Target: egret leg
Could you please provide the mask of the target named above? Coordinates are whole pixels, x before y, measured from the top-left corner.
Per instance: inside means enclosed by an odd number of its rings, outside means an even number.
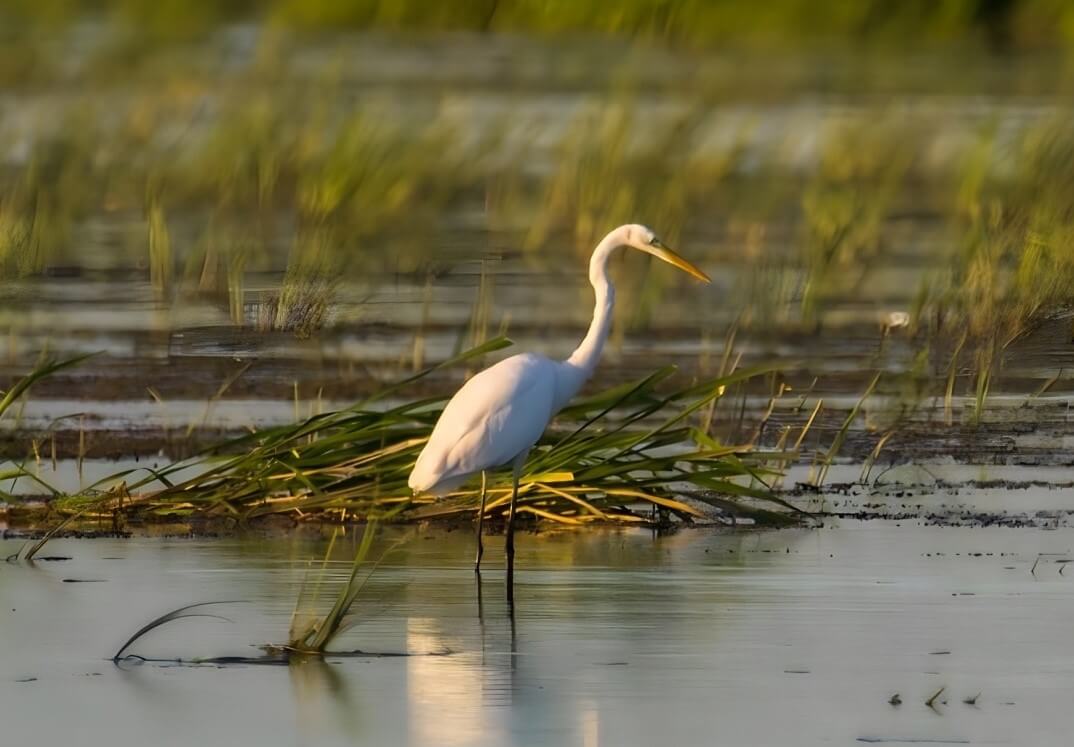
[[[513,474],[512,494],[507,521],[505,549],[507,566],[506,581],[506,592],[508,604],[512,606],[513,612],[513,588],[514,554],[515,550],[514,541],[514,523],[520,476],[522,468],[525,462],[526,454],[522,454],[515,460]]]
[[[487,489],[487,472],[483,470],[481,474],[481,483],[480,506],[478,517],[476,533],[476,556],[474,569],[475,573],[480,573],[480,566],[483,554],[483,546],[482,535],[483,521],[486,507]]]

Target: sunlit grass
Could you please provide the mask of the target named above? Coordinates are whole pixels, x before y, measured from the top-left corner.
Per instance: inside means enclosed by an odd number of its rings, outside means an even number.
[[[962,367],[968,370],[974,402],[973,419],[980,420],[994,379],[1001,371],[1008,347],[1047,317],[1074,305],[1074,184],[1070,168],[1074,160],[1074,130],[1068,120],[1054,120],[1029,129],[1008,155],[997,145],[993,133],[985,133],[977,147],[969,152],[959,179],[952,227],[957,231],[947,268],[927,280],[919,314],[935,346],[952,349],[947,386],[948,403],[954,389],[956,372]]]
[[[320,414],[291,425],[269,428],[222,444],[210,454],[139,475],[139,469],[101,481],[81,495],[53,499],[52,508],[64,514],[79,510],[91,519],[120,514],[129,519],[197,519],[244,523],[271,516],[337,522],[376,519],[407,521],[470,517],[477,508],[477,493],[470,487],[441,500],[412,495],[406,484],[408,475],[443,405],[443,398],[421,399],[381,408],[374,402],[396,394],[431,371],[427,370],[347,410]],[[665,393],[658,386],[674,371],[666,368],[632,384],[620,386],[580,400],[564,410],[528,460],[521,481],[519,512],[567,525],[615,522],[648,524],[653,518],[636,506],[656,506],[687,522],[709,518],[699,507],[708,503],[729,519],[745,518],[764,523],[792,521],[795,510],[767,489],[775,468],[795,458],[795,454],[759,450],[752,444],[721,443],[701,427],[706,408],[723,396],[728,386],[749,380],[757,371],[741,370]],[[498,473],[489,485],[488,515],[502,515],[510,498],[510,475]],[[467,362],[507,344],[499,337],[440,366]]]
[[[362,536],[351,562],[351,571],[342,587],[337,591],[336,598],[327,612],[322,612],[319,607],[322,578],[315,579],[313,591],[309,598],[299,597],[292,617],[286,650],[304,654],[323,654],[330,643],[349,626],[352,607],[377,566],[377,562],[370,562],[369,556],[377,531],[376,521],[372,520],[364,526]],[[335,536],[326,549],[325,565],[332,554]],[[324,563],[320,571],[324,573]]]
[[[917,140],[905,137],[912,132],[908,126],[879,125],[864,120],[836,127],[825,140],[816,175],[803,191],[802,206],[805,234],[802,244],[805,277],[801,300],[803,317],[814,321],[830,299],[854,295],[868,272],[884,249],[882,241],[887,214],[901,190],[901,181],[910,165]]]
[[[324,558],[311,584],[304,583],[297,599],[286,642],[261,644],[262,654],[254,656],[201,657],[166,659],[146,657],[132,652],[134,647],[146,634],[176,620],[195,617],[204,617],[230,621],[225,617],[207,612],[205,608],[242,603],[237,601],[219,601],[188,604],[155,618],[138,629],[111,657],[114,664],[129,661],[195,665],[208,664],[219,666],[231,664],[248,665],[308,664],[310,660],[326,656],[375,658],[417,655],[446,655],[449,651],[421,652],[369,653],[361,650],[329,651],[327,647],[356,622],[355,603],[374,572],[392,548],[384,549],[377,559],[369,559],[377,532],[376,521],[364,524],[361,538],[350,564],[350,572],[335,590],[335,598],[329,598],[330,606],[325,610],[321,599],[323,587],[328,586],[325,576],[339,532],[335,532],[328,543]]]
[[[510,146],[511,120],[470,131],[465,120],[436,111],[402,117],[373,96],[354,98],[335,59],[295,76],[270,39],[252,55],[251,65],[218,85],[194,67],[168,68],[174,47],[160,49],[161,90],[144,90],[114,111],[90,97],[72,99],[16,146],[0,133],[11,158],[0,173],[0,279],[33,276],[82,259],[80,243],[90,223],[134,224],[137,236],[94,248],[105,267],[138,267],[157,296],[179,303],[193,293],[213,298],[237,326],[309,336],[330,325],[338,286],[385,270],[428,277],[445,226],[464,221],[470,236],[507,225],[509,238],[496,235],[497,249],[526,249],[526,261],[544,267],[582,261],[605,230],[623,221],[646,221],[695,260],[739,264],[743,279],[728,290],[744,331],[822,329],[829,309],[848,302],[868,306],[870,283],[903,250],[888,234],[901,214],[920,212],[948,231],[943,245],[919,260],[926,269],[913,310],[915,343],[928,347],[944,380],[935,396],[972,396],[979,418],[1011,344],[1072,302],[1074,120],[1062,106],[1050,122],[1003,132],[985,125],[977,142],[955,141],[937,116],[883,106],[826,114],[811,139],[763,142],[751,122],[716,146],[708,137],[726,115],[725,100],[701,84],[687,99],[667,95],[660,106],[625,71],[609,89],[577,108],[543,164],[525,139]],[[616,335],[650,324],[675,279],[665,272],[641,276],[637,257],[620,289]],[[416,4],[391,9],[372,2],[335,8],[369,15],[330,22],[363,27],[417,25]],[[490,275],[478,293],[471,326],[458,338],[472,345],[494,333]],[[86,65],[86,88],[124,91],[145,73]],[[549,9],[550,28],[579,28],[598,21],[584,7]],[[522,2],[497,7],[491,28],[530,23],[537,11]],[[438,9],[425,18],[429,25],[471,25],[482,13]],[[280,287],[247,299],[248,272],[272,272]],[[689,6],[664,19],[668,36],[680,24],[710,11]],[[604,30],[634,30],[641,2]],[[238,6],[204,17],[210,26],[246,13]],[[283,3],[265,15],[279,22],[297,9]],[[318,26],[317,14],[331,10],[314,3],[301,25]],[[128,20],[150,12],[131,8]],[[701,312],[698,326],[714,331]]]

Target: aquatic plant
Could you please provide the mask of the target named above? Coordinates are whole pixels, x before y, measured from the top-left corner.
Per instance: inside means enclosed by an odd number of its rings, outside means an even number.
[[[291,623],[288,642],[284,644],[270,644],[263,646],[264,655],[253,657],[215,657],[190,659],[185,662],[194,664],[205,663],[286,664],[293,655],[308,656],[323,656],[326,652],[326,648],[346,627],[347,618],[359,593],[373,571],[362,573],[376,533],[375,522],[365,525],[362,538],[351,564],[351,572],[337,593],[334,603],[326,614],[309,613],[299,616],[299,608],[303,601],[301,594],[296,601],[296,610]],[[182,663],[182,659],[152,659],[128,653],[134,644],[148,633],[162,626],[181,619],[199,617],[228,620],[222,616],[204,612],[206,607],[238,603],[233,601],[219,601],[190,604],[170,611],[152,620],[137,630],[112,656],[113,663],[132,660]],[[336,541],[334,535],[326,550],[326,564]],[[321,582],[318,578],[318,590]],[[325,570],[322,564],[321,573]]]
[[[805,236],[802,242],[804,279],[801,301],[803,317],[813,322],[831,297],[853,296],[883,249],[881,241],[885,218],[900,190],[901,182],[913,158],[907,144],[915,140],[905,137],[910,128],[906,125],[879,127],[875,123],[860,121],[851,125],[841,124],[826,138],[816,176],[803,192],[802,205]]]
[[[1074,304],[1074,253],[1070,249],[1074,236],[1074,187],[1070,167],[1074,160],[1074,129],[1067,120],[1045,122],[1026,131],[1011,147],[1013,167],[1005,165],[993,132],[984,132],[961,172],[953,221],[961,235],[947,267],[926,280],[918,314],[936,349],[950,351],[945,404],[950,422],[951,400],[959,370],[968,369],[973,395],[973,421],[981,420],[989,392],[1010,345],[1048,317]]]
[[[113,663],[117,664],[121,661],[133,658],[142,661],[150,661],[150,659],[127,653],[136,642],[150,632],[173,621],[189,618],[209,618],[228,621],[224,617],[200,611],[204,607],[226,604],[233,604],[233,601],[222,601],[218,602],[206,602],[190,604],[170,611],[150,621],[137,630],[116,652],[112,658]],[[181,660],[165,660],[177,663]],[[194,613],[190,610],[200,610]]]
[[[156,201],[151,201],[148,208],[147,224],[148,228],[148,249],[150,282],[157,297],[161,299],[166,298],[171,289],[173,283],[174,263],[171,245],[171,241],[162,207]]]
[[[533,221],[528,242],[531,249],[540,246],[552,232],[566,229],[580,251],[588,252],[610,226],[618,225],[643,212],[654,225],[660,225],[671,241],[677,238],[685,213],[685,180],[668,178],[682,165],[676,157],[687,151],[680,146],[669,150],[669,143],[689,138],[698,117],[684,116],[646,139],[638,136],[635,104],[621,95],[617,100],[605,101],[579,115],[560,147],[557,170],[546,183],[540,211]]]
[[[0,420],[11,406],[27,393],[35,383],[61,370],[76,366],[92,355],[84,355],[60,360],[43,357],[30,372],[20,378],[7,390],[0,393]],[[11,560],[20,559],[30,561],[54,535],[81,515],[81,510],[69,513],[34,542],[26,544],[6,559]],[[27,479],[37,484],[46,490],[56,499],[61,498],[63,494],[24,466],[20,465],[0,472],[0,480],[12,480]],[[11,497],[6,491],[0,491],[0,497],[5,498]]]
[[[841,426],[836,433],[832,443],[827,451],[821,455],[811,469],[811,483],[817,487],[821,487],[826,479],[827,473],[844,444],[850,429],[867,400],[874,391],[882,374],[878,372],[872,379],[866,389],[853,407],[847,414]],[[867,465],[872,463],[883,444],[883,438],[875,448],[873,454],[867,462]],[[869,474],[866,470],[863,474]]]
[[[723,328],[722,314],[733,308],[746,335],[819,330],[829,311],[853,308],[851,326],[885,312],[886,270],[902,260],[925,269],[903,348],[875,367],[913,367],[932,371],[904,395],[916,402],[942,396],[948,421],[987,418],[988,394],[1004,384],[1004,362],[1016,342],[1072,303],[1071,122],[1058,81],[1024,82],[1045,97],[1055,93],[1055,119],[1030,125],[985,102],[979,141],[969,141],[965,125],[941,121],[924,106],[823,107],[802,129],[741,112],[759,100],[784,96],[787,81],[776,75],[775,89],[751,89],[756,78],[712,71],[720,57],[693,52],[702,68],[683,97],[679,82],[636,67],[665,53],[609,45],[609,71],[555,69],[556,85],[592,93],[562,130],[555,124],[531,139],[513,110],[501,119],[460,105],[456,77],[430,83],[438,93],[413,117],[373,90],[354,95],[347,36],[309,56],[310,42],[279,28],[473,27],[483,12],[403,2],[394,8],[371,2],[336,4],[338,13],[369,12],[348,20],[318,8],[271,3],[253,15],[268,22],[248,56],[221,78],[200,54],[227,56],[235,49],[218,36],[145,44],[146,65],[104,64],[96,51],[66,73],[86,91],[138,92],[130,101],[105,108],[93,96],[56,99],[55,112],[27,113],[42,125],[0,131],[6,161],[0,173],[0,278],[84,268],[136,269],[163,298],[210,297],[239,326],[311,336],[346,316],[336,313],[337,287],[389,269],[412,283],[440,273],[447,244],[425,241],[446,226],[476,237],[474,245],[507,256],[527,244],[526,263],[549,265],[583,246],[619,215],[640,215],[677,235],[709,266],[729,267],[720,308],[691,319],[708,336]],[[584,29],[672,38],[695,30],[703,43],[701,16],[714,20],[727,10],[680,6],[658,12],[643,1],[601,21],[596,7],[508,2],[486,19],[490,29]],[[644,266],[626,263],[615,335],[648,323],[669,285],[638,282]],[[489,338],[502,324],[491,302],[493,273],[485,271],[468,329],[458,332],[458,348]],[[14,47],[48,47],[69,32],[65,11],[48,30],[22,37],[20,26],[4,27]],[[929,76],[928,90],[974,90],[976,83],[961,76]],[[876,12],[863,39],[890,22],[903,29],[926,20]],[[879,63],[852,80],[887,85],[901,73]],[[243,3],[204,17],[207,28],[254,11]],[[73,238],[95,238],[89,262],[74,251]],[[426,354],[421,333],[407,356],[417,370]],[[104,21],[128,27],[140,13],[118,10]],[[145,7],[149,36],[168,9]],[[1021,23],[1041,3],[1025,0],[1011,17]],[[21,22],[39,31],[28,4]],[[514,70],[490,85],[512,85]],[[943,16],[954,25],[962,10]]]
[[[63,112],[59,132],[39,135],[30,147],[22,167],[0,181],[0,279],[36,274],[61,257],[66,248],[74,223],[93,210],[94,190],[102,175],[94,161],[94,145],[97,133],[91,113],[76,105]]]
[[[56,359],[44,356],[37,362],[30,372],[21,377],[6,391],[0,391],[0,417],[1,419],[9,408],[17,401],[28,392],[35,383],[59,371],[77,366],[95,354],[86,354],[64,359]]]
[[[315,608],[320,594],[315,593],[310,603],[312,611],[302,612],[303,601],[300,594],[291,622],[287,650],[305,654],[323,654],[328,646],[347,626],[348,616],[358,596],[373,573],[380,561],[366,565],[376,534],[377,525],[374,519],[365,525],[351,564],[351,572],[337,593],[336,599],[326,614],[318,614]],[[326,563],[331,554],[335,539],[334,535],[324,554]],[[321,582],[319,578],[316,585],[319,592]],[[386,552],[381,555],[382,560]]]
[[[324,325],[338,282],[341,260],[330,232],[311,232],[297,238],[292,248],[288,266],[279,292],[267,294],[258,307],[257,328],[262,331],[289,331],[301,338],[309,337]]]
[[[477,509],[477,494],[473,489],[460,490],[443,500],[411,496],[406,478],[444,402],[441,398],[423,399],[385,408],[376,404],[433,370],[428,369],[346,410],[319,414],[292,425],[267,429],[221,444],[213,453],[151,472],[138,480],[130,470],[99,485],[125,480],[122,500],[94,489],[53,503],[60,512],[85,511],[88,518],[111,516],[117,511],[130,518],[187,517],[245,522],[274,514],[323,521],[349,521],[373,518],[402,521],[469,517]],[[709,518],[699,507],[707,503],[727,518],[782,523],[792,521],[797,510],[767,489],[773,465],[792,459],[794,455],[759,451],[750,446],[722,444],[690,422],[730,386],[759,374],[758,370],[742,370],[662,394],[657,387],[675,372],[667,367],[636,382],[581,399],[562,411],[558,424],[535,449],[522,474],[518,512],[570,525],[608,522],[649,523],[649,516],[630,507],[639,503],[662,508],[686,522]],[[504,513],[510,497],[509,476],[499,475],[490,482],[487,512],[493,516]],[[498,337],[434,368],[473,360],[509,343]],[[175,474],[194,471],[194,476],[173,482]]]
[[[378,528],[374,521],[365,525],[346,579],[340,584],[331,607],[323,614],[318,608],[321,588],[329,560],[336,543],[337,533],[333,535],[326,548],[325,556],[314,584],[314,592],[311,600],[304,597],[305,584],[297,597],[286,644],[262,644],[263,654],[256,656],[223,656],[188,658],[150,658],[128,652],[136,642],[153,630],[177,620],[189,618],[210,618],[231,622],[227,618],[204,611],[208,607],[241,603],[234,601],[203,602],[185,605],[155,618],[138,629],[111,657],[114,664],[131,661],[197,665],[202,664],[283,665],[303,662],[324,656],[365,658],[402,657],[414,655],[447,655],[447,651],[420,653],[373,653],[360,650],[328,651],[328,646],[351,625],[355,602],[363,588],[391,548],[383,551],[378,560],[370,561],[369,557]]]
[[[1065,112],[1009,142],[990,129],[979,144],[948,146],[948,133],[933,115],[889,107],[827,114],[807,139],[767,140],[754,120],[729,127],[723,110],[731,80],[705,78],[685,104],[671,81],[659,84],[662,106],[647,110],[643,78],[626,63],[610,72],[610,88],[576,112],[564,130],[541,134],[555,157],[550,171],[534,167],[533,150],[509,118],[461,131],[465,119],[445,108],[419,120],[398,116],[373,96],[351,101],[342,73],[348,58],[331,56],[308,73],[291,70],[301,46],[267,33],[249,65],[222,82],[164,49],[157,51],[165,84],[115,112],[75,99],[18,147],[27,151],[0,173],[0,277],[32,275],[69,256],[71,237],[88,222],[102,222],[125,238],[97,248],[108,267],[148,266],[158,295],[166,285],[216,294],[236,323],[244,323],[244,272],[282,272],[280,291],[267,294],[254,326],[316,331],[336,278],[360,278],[373,269],[425,273],[436,259],[427,240],[446,220],[464,216],[513,231],[526,225],[530,262],[591,245],[594,235],[625,216],[643,215],[675,239],[679,234],[723,257],[711,237],[726,225],[725,244],[745,247],[749,282],[734,284],[734,299],[750,329],[791,326],[822,319],[829,304],[867,298],[874,267],[902,248],[886,237],[894,218],[905,209],[951,212],[950,257],[922,257],[953,269],[930,279],[915,320],[977,307],[972,298],[956,299],[947,291],[975,287],[987,296],[987,275],[974,268],[1019,263],[1012,296],[1001,273],[994,300],[1022,319],[1052,312],[1064,301],[1065,194],[1069,194],[1070,119]],[[627,280],[616,333],[646,323],[666,287]],[[90,66],[78,72],[87,87],[145,85],[135,69],[102,72]],[[312,246],[330,260],[319,273],[292,271]],[[972,341],[963,354],[982,361],[990,357]],[[954,343],[943,330],[935,346],[949,352]],[[511,14],[501,6],[495,14],[501,23]],[[387,234],[395,251],[379,251]],[[1000,222],[988,224],[997,205]],[[974,378],[987,391],[988,376]]]

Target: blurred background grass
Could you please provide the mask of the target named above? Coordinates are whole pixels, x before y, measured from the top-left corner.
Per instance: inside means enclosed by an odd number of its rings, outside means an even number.
[[[439,2],[432,0],[163,0],[156,2],[138,0],[4,0],[2,17],[8,30],[58,26],[93,16],[128,26],[140,35],[156,39],[190,37],[225,23],[255,21],[302,29],[417,29],[534,32],[545,33],[582,32],[610,33],[660,41],[684,42],[699,45],[756,43],[780,45],[825,42],[911,43],[961,41],[1026,48],[1069,45],[1074,39],[1074,8],[1061,0],[906,0],[897,3],[875,0],[848,3],[835,0],[775,0],[762,4],[720,0],[473,0],[466,2]]]
[[[532,269],[576,268],[607,228],[641,219],[712,268],[735,267],[716,302],[724,313],[681,320],[720,340],[729,322],[743,329],[824,332],[869,313],[879,327],[903,313],[920,341],[966,356],[983,391],[1008,345],[1074,299],[1074,111],[1070,105],[1074,6],[1053,0],[959,0],[853,3],[782,0],[766,3],[633,0],[617,2],[510,0],[451,3],[410,0],[145,1],[3,0],[0,17],[0,277],[15,283],[53,274],[130,270],[143,274],[160,305],[211,298],[235,325],[311,336],[333,320],[333,299],[341,286],[403,275],[427,284],[459,259],[516,253]],[[677,279],[629,264],[616,334],[647,327]],[[275,273],[279,281],[250,308],[250,273]],[[474,314],[495,325],[487,297],[494,285],[482,276]]]

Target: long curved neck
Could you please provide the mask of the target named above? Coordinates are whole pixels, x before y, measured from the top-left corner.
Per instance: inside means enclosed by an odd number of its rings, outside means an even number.
[[[624,243],[618,229],[608,234],[598,245],[592,255],[589,266],[589,278],[595,292],[595,305],[593,317],[586,336],[566,361],[568,367],[576,369],[581,378],[578,387],[591,375],[598,362],[610,330],[615,300],[615,293],[608,276],[607,267],[610,254]]]

